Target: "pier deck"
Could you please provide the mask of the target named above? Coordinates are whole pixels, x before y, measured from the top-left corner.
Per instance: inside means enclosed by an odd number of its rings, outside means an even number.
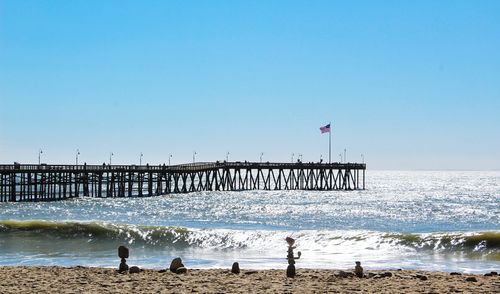
[[[201,163],[174,165],[85,165],[30,165],[22,164],[0,165],[0,202],[31,201],[52,201],[78,197],[100,197],[104,198],[123,197],[139,197],[205,191],[277,190],[352,190],[365,189],[365,176],[366,164],[354,163],[312,163],[228,162],[207,162]]]

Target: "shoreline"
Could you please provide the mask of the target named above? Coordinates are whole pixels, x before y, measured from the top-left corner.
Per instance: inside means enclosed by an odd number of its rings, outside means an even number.
[[[256,270],[242,269],[241,274],[233,274],[230,269],[190,269],[184,274],[176,274],[169,271],[163,272],[147,268],[139,273],[118,273],[115,268],[81,267],[65,267],[49,266],[45,267],[7,266],[0,266],[0,293],[124,293],[124,291],[137,291],[141,293],[247,293],[320,293],[331,292],[350,293],[354,292],[369,293],[407,293],[446,293],[453,292],[496,293],[500,292],[500,276],[486,276],[482,274],[465,274],[453,275],[448,272],[409,270],[365,270],[365,275],[370,277],[359,278],[341,273],[352,273],[352,269],[344,270],[298,268],[296,278],[286,278],[286,269]]]

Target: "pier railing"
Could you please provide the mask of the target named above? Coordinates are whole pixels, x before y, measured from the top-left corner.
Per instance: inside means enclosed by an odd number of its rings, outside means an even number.
[[[203,162],[175,165],[74,165],[22,164],[0,165],[0,202],[15,201],[51,201],[79,197],[138,197],[204,191],[275,190],[350,190],[365,189],[365,175],[366,165],[358,163],[308,163],[304,162],[286,163],[258,162],[227,162]]]

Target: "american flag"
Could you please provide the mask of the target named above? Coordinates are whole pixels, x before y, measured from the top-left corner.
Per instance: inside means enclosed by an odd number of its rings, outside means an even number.
[[[330,124],[329,124],[327,125],[326,125],[322,127],[320,127],[320,130],[322,134],[325,133],[330,132]]]

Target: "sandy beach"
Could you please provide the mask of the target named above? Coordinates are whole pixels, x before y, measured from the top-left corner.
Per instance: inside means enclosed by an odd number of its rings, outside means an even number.
[[[136,274],[120,274],[115,269],[75,267],[71,268],[57,267],[0,267],[0,293],[163,293],[316,293],[351,293],[356,292],[367,293],[500,293],[500,276],[472,275],[468,274],[452,275],[442,272],[430,272],[406,270],[374,271],[365,272],[375,276],[370,278],[338,277],[339,270],[298,269],[296,279],[286,278],[285,270],[267,270],[257,271],[243,270],[239,275],[233,274],[227,269],[193,269],[184,274],[178,275],[169,271],[145,270]],[[382,277],[381,273],[392,273],[390,277]],[[477,281],[466,281],[473,276]]]

